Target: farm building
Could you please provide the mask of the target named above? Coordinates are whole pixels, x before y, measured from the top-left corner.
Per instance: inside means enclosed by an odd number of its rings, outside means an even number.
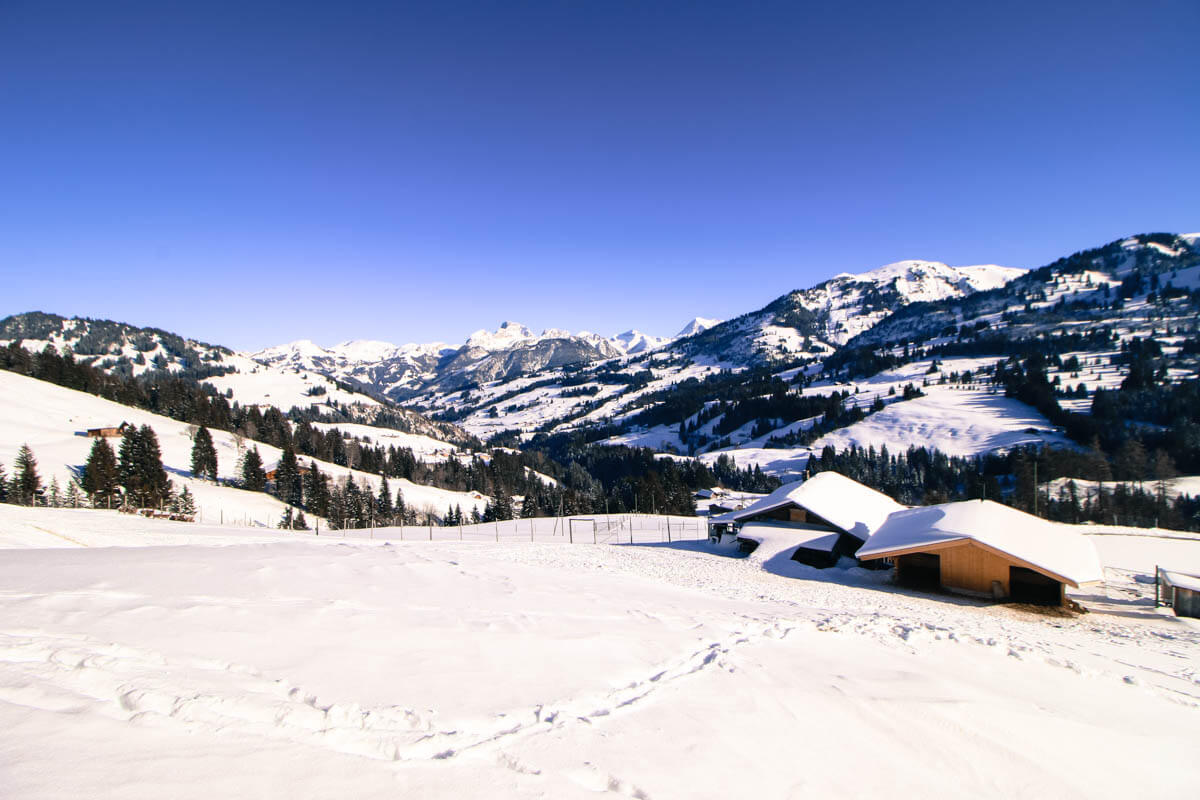
[[[888,559],[895,565],[897,582],[903,585],[945,589],[970,595],[1027,602],[1062,604],[1065,586],[1077,587],[1103,581],[1103,572],[1096,550],[1088,539],[1068,526],[1050,522],[992,501],[975,500],[902,510],[891,515],[857,553],[862,560]]]
[[[124,435],[125,431],[133,427],[126,422],[122,422],[117,426],[113,426],[93,428],[87,429],[87,436],[92,438],[109,437],[120,437]]]
[[[1178,617],[1200,617],[1200,576],[1182,573],[1156,568],[1156,605],[1170,606]]]
[[[833,566],[841,556],[852,556],[889,515],[905,508],[885,495],[834,472],[822,472],[806,481],[786,484],[771,494],[741,509],[709,518],[709,538],[714,541],[740,540],[744,542],[757,542],[756,527],[785,528],[796,532],[797,547],[792,560],[819,567]]]
[[[270,469],[266,471],[265,475],[266,481],[275,481],[280,462],[276,462]],[[307,475],[310,471],[309,467],[298,464],[297,467],[297,473],[301,476]]]

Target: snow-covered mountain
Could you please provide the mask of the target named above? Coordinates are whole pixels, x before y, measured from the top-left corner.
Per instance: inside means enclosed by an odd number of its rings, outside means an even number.
[[[933,342],[940,339],[981,337],[1024,338],[1065,333],[1080,335],[1103,329],[1122,338],[1151,335],[1155,331],[1184,330],[1195,327],[1195,309],[1190,296],[1200,287],[1200,234],[1142,234],[1076,253],[998,286],[963,296],[933,297],[906,306],[875,325],[855,332],[850,344],[855,347],[871,347],[890,342]]]
[[[19,342],[24,349],[36,354],[48,346],[63,354],[70,353],[76,361],[122,377],[139,377],[159,372],[207,384],[230,400],[244,406],[275,406],[285,413],[296,407],[316,410],[339,421],[378,425],[451,443],[468,444],[471,438],[457,427],[431,419],[353,388],[335,377],[337,363],[360,363],[383,352],[376,342],[352,342],[340,346],[342,352],[330,352],[307,340],[276,349],[275,358],[259,361],[225,347],[205,343],[162,330],[106,320],[71,318],[40,312],[31,312],[0,319],[0,347]]]
[[[447,392],[498,380],[508,380],[562,367],[644,355],[661,349],[681,337],[705,329],[716,321],[698,318],[688,323],[677,337],[660,337],[633,330],[608,338],[588,331],[573,332],[552,327],[537,334],[519,322],[505,321],[495,330],[480,329],[471,334],[460,347],[440,343],[396,345],[374,341],[353,341],[325,348],[306,340],[280,345],[250,354],[252,358],[269,365],[315,370],[331,377],[399,401],[411,401],[435,392]]]
[[[940,262],[907,259],[859,274],[842,274],[808,289],[796,290],[773,301],[764,308],[711,327],[678,343],[675,348],[688,356],[704,356],[735,364],[824,356],[908,304],[965,296],[998,287],[1025,273],[1025,269],[990,265],[952,267]]]
[[[722,320],[699,317],[695,317],[676,334],[676,339],[680,339],[695,335],[721,323]]]

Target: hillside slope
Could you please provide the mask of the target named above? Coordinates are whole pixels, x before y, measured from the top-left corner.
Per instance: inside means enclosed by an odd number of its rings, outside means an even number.
[[[0,371],[0,407],[5,410],[0,422],[0,460],[9,471],[21,444],[28,444],[34,452],[45,487],[55,478],[64,490],[69,480],[79,475],[94,442],[84,434],[87,429],[129,423],[137,426],[150,425],[157,433],[165,469],[178,492],[185,486],[194,496],[205,522],[227,521],[266,525],[276,523],[286,506],[266,493],[246,491],[191,478],[192,425],[6,371]],[[392,478],[389,483],[393,492],[401,488],[409,505],[441,514],[449,505],[460,504],[468,511],[477,504],[482,512],[486,499],[474,493],[452,492]],[[239,458],[246,448],[257,447],[266,466],[276,463],[282,451],[265,443],[242,440],[225,431],[212,430],[212,437],[218,454],[219,476],[224,479],[236,478]],[[364,482],[378,490],[380,477],[317,460],[317,466],[335,482],[351,475],[361,486]],[[312,460],[302,456],[301,464]]]

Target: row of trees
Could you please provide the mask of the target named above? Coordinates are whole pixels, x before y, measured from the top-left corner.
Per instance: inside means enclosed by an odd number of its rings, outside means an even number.
[[[163,468],[156,435],[149,426],[129,429],[123,438],[118,456],[105,438],[98,438],[93,445],[83,471],[81,484],[70,478],[64,492],[55,477],[44,488],[35,456],[27,443],[20,446],[14,466],[12,478],[6,480],[4,468],[0,464],[0,501],[29,506],[76,507],[85,501],[94,507],[118,507],[128,505],[166,509],[186,515],[195,513],[194,499],[186,487],[176,496]]]
[[[1166,475],[1149,483],[1139,480],[1115,481],[1107,456],[1096,450],[1024,447],[1007,453],[973,457],[952,457],[934,449],[913,447],[895,456],[886,449],[851,447],[839,452],[828,446],[810,461],[806,471],[810,475],[831,469],[878,490],[909,506],[987,497],[1045,518],[1074,523],[1087,522],[1200,531],[1200,499],[1186,496],[1170,497]],[[1121,467],[1133,475],[1141,468],[1133,464]],[[1059,488],[1050,491],[1046,484],[1061,478]],[[1152,462],[1168,457],[1163,453],[1150,457]],[[1070,478],[1088,482],[1082,486]]]

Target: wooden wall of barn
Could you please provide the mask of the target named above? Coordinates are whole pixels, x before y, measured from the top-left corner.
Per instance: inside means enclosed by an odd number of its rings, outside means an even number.
[[[1011,593],[1009,568],[1013,563],[968,541],[961,545],[938,551],[940,556],[942,584],[947,587],[961,589],[991,596],[993,591],[993,581],[1000,581],[1005,597]]]

